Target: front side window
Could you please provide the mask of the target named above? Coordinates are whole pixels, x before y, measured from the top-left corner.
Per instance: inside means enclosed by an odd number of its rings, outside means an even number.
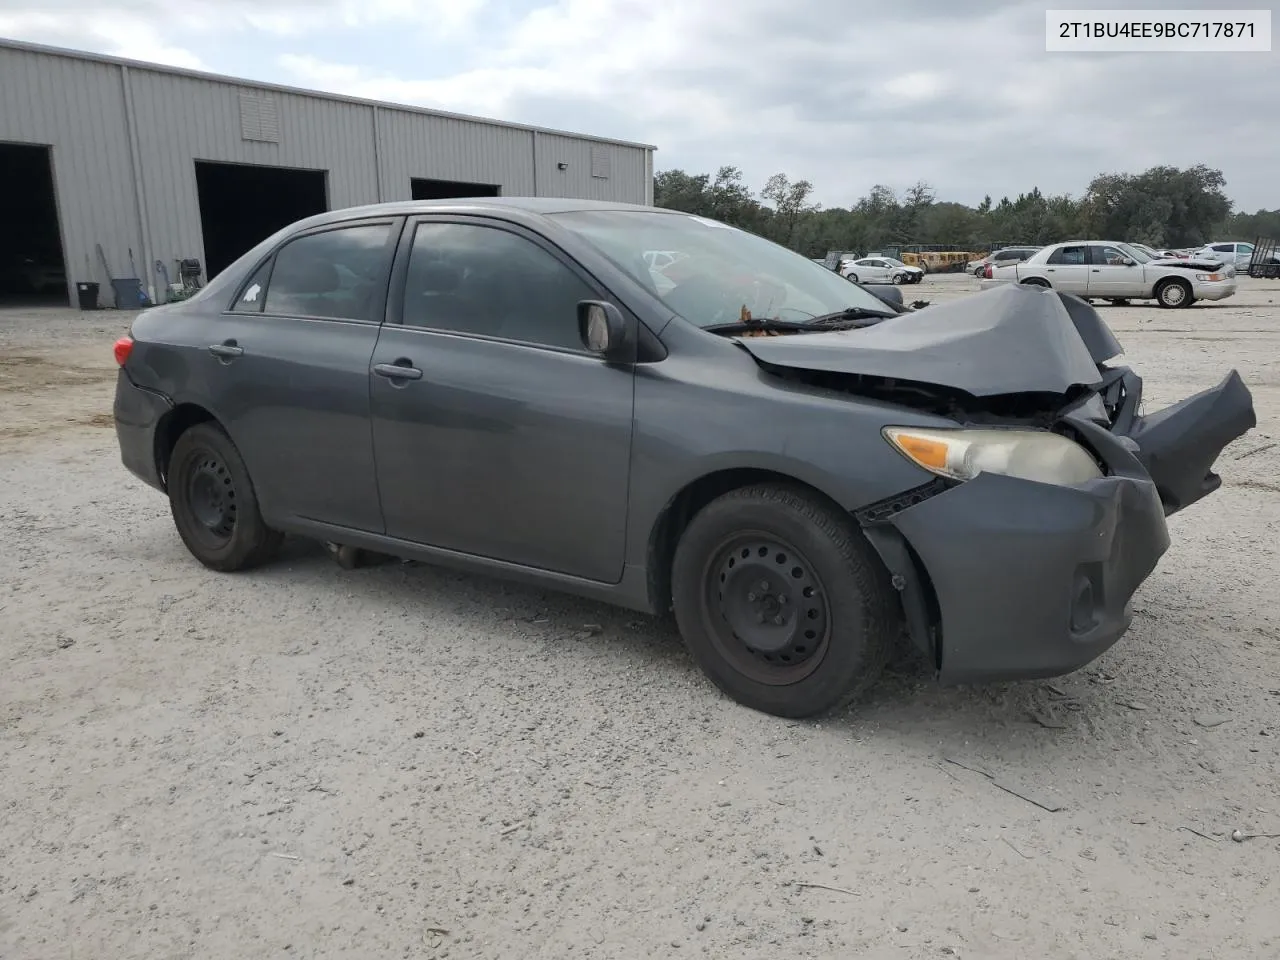
[[[390,264],[391,253],[389,242],[392,228],[390,224],[367,224],[308,234],[287,242],[276,254],[265,296],[265,314],[353,320],[376,320],[373,310]],[[252,282],[241,298],[250,293]]]
[[[577,305],[581,300],[598,298],[589,285],[561,260],[531,240],[499,227],[453,223],[420,223],[415,230],[404,294],[403,321],[405,325],[500,338],[572,350],[583,350],[577,324]]]
[[[1095,256],[1095,265],[1124,266],[1127,259],[1134,259],[1126,253],[1114,246],[1097,246],[1093,248]]]

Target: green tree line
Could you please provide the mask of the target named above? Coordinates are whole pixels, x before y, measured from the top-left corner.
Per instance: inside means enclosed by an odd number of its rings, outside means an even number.
[[[1106,173],[1094,177],[1083,196],[1044,195],[1039,189],[995,202],[989,195],[976,207],[938,199],[932,186],[921,181],[900,195],[889,186],[877,185],[849,207],[823,208],[812,202],[813,183],[775,173],[756,196],[745,183],[740,169],[724,165],[714,174],[691,174],[679,169],[659,172],[654,179],[655,205],[721,220],[771,239],[814,258],[834,249],[868,252],[888,245],[940,245],[955,250],[982,250],[1017,242],[1040,245],[1080,238],[1138,241],[1157,248],[1190,247],[1217,240],[1252,240],[1258,235],[1280,238],[1280,209],[1234,214],[1221,171],[1198,164],[1185,170],[1162,165],[1138,174]]]

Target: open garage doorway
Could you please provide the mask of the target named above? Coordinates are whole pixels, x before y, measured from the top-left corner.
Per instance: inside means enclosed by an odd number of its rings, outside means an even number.
[[[500,185],[420,178],[411,178],[411,194],[413,200],[425,200],[499,196],[501,189]]]
[[[327,171],[228,163],[196,160],[195,165],[199,207],[205,256],[204,269],[207,278],[212,278],[259,242],[280,229],[300,219],[327,211]]]
[[[68,287],[55,191],[50,147],[38,145],[0,143],[0,243],[0,305],[64,305],[68,303]]]

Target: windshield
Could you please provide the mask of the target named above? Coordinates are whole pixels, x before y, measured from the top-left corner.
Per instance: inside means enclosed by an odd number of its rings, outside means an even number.
[[[595,246],[620,269],[661,298],[677,314],[702,327],[738,322],[746,309],[752,318],[800,322],[854,308],[892,314],[892,309],[876,297],[813,260],[757,236],[719,222],[685,214],[648,211],[600,210],[551,214],[553,220]],[[649,265],[647,254],[652,251],[676,252],[680,258],[666,265]]]
[[[1135,247],[1126,243],[1119,243],[1115,245],[1120,251],[1128,255],[1137,262],[1141,264],[1151,262],[1154,258],[1150,255]]]

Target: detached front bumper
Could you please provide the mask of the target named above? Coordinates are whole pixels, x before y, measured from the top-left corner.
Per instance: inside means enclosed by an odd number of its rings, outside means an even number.
[[[1212,469],[1221,449],[1257,425],[1251,394],[1234,370],[1215,387],[1145,417],[1137,415],[1143,384],[1130,370],[1120,368],[1107,378],[1106,392],[1114,419],[1105,427],[1082,409],[1066,418],[1108,467],[1108,476],[1085,484],[1058,486],[985,473],[957,485],[938,483],[863,511],[858,517],[900,590],[909,633],[920,649],[933,658],[943,683],[1046,678],[1071,672],[1096,659],[1121,637],[1131,623],[1131,599],[1170,545],[1165,518],[1215,491],[1222,482]]]
[[[937,494],[894,515],[884,526],[867,530],[902,587],[913,586],[923,594],[937,627],[931,642],[943,683],[1044,678],[1071,672],[1098,657],[1121,637],[1131,622],[1130,599],[1170,545],[1163,508],[1153,483],[1133,477],[1109,477],[1076,487],[1053,486],[991,474],[984,474]],[[897,566],[905,556],[915,569],[895,570],[893,539],[910,548],[898,554]]]
[[[1196,281],[1194,285],[1193,296],[1196,300],[1216,301],[1228,298],[1238,293],[1238,286],[1235,274],[1220,281]]]

